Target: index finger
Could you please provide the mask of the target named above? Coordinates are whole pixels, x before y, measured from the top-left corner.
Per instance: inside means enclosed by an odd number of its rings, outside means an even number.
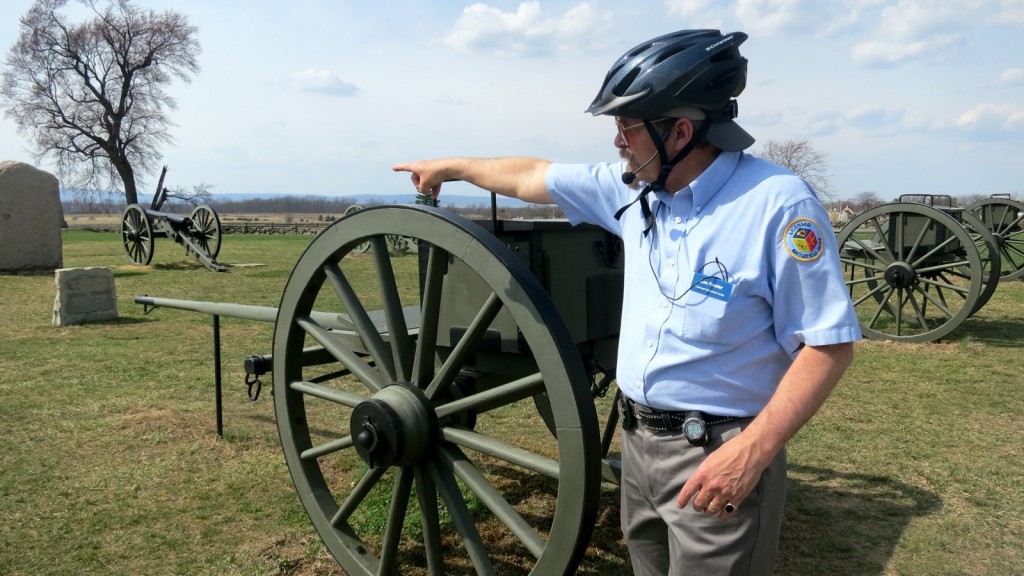
[[[684,508],[696,495],[700,491],[701,485],[695,474],[689,478],[680,491],[677,501],[677,506],[680,508]]]

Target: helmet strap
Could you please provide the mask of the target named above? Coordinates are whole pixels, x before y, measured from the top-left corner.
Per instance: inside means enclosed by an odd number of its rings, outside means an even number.
[[[615,215],[616,220],[620,219],[621,215],[631,206],[639,200],[642,213],[646,226],[642,234],[646,237],[654,226],[654,218],[646,195],[653,191],[663,190],[666,182],[675,165],[682,161],[694,148],[702,142],[711,125],[711,121],[707,120],[703,121],[694,133],[692,137],[676,156],[670,160],[664,145],[664,138],[659,135],[654,128],[653,123],[648,120],[642,120],[656,147],[661,165],[658,178],[653,182],[647,184],[635,199],[618,210]]]

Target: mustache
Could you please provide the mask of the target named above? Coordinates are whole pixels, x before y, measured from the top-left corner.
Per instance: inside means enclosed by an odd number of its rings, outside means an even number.
[[[620,148],[618,153],[621,159],[625,161],[626,165],[626,171],[631,172],[635,171],[638,166],[635,157],[628,148]],[[639,189],[639,180],[635,180],[627,185],[628,187],[635,190]]]

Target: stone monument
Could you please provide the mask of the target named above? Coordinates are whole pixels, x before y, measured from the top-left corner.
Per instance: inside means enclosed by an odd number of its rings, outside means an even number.
[[[116,294],[113,272],[109,268],[99,267],[87,267],[85,268],[70,268],[56,270],[55,277],[57,290],[52,319],[52,326],[60,326],[93,322],[118,318]]]
[[[24,163],[13,161],[2,161],[0,165],[0,248],[0,272],[27,272],[50,271],[63,267],[61,227],[63,216],[59,193],[59,184],[57,178],[51,174]]]

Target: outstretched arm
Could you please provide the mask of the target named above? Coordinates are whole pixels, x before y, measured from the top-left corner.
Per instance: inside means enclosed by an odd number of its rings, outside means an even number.
[[[516,198],[530,203],[549,204],[554,202],[546,190],[545,177],[550,161],[532,158],[518,157],[506,158],[450,158],[412,162],[395,165],[392,169],[397,172],[411,172],[413,184],[420,193],[430,193],[435,200],[440,192],[442,183],[446,181],[461,180],[500,195]]]

